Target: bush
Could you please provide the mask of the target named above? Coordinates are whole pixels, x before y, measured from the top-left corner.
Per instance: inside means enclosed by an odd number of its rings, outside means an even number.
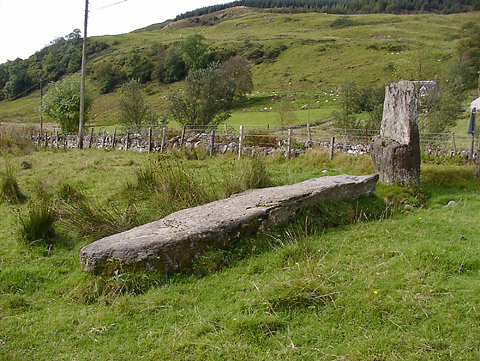
[[[19,214],[18,217],[18,222],[17,235],[20,240],[28,244],[39,242],[44,242],[51,243],[55,236],[54,226],[57,219],[57,214],[53,206],[50,202],[43,200],[36,200],[29,204],[27,213],[23,215]]]
[[[78,131],[80,112],[79,113],[80,103],[80,80],[75,78],[69,77],[55,84],[55,86],[48,91],[45,97],[44,106],[44,110],[45,114],[58,122],[63,132],[67,132],[72,133]],[[84,122],[86,123],[88,119],[87,116],[90,109],[93,103],[93,97],[87,90],[85,94],[84,113],[85,113]]]

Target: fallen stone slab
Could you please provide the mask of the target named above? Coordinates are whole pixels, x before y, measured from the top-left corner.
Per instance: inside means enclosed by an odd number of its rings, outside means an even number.
[[[228,248],[232,241],[246,235],[253,234],[259,230],[269,228],[289,219],[305,207],[309,207],[323,201],[337,201],[349,198],[357,198],[363,195],[369,195],[374,192],[378,178],[377,174],[365,176],[354,176],[344,175],[315,178],[297,184],[251,190],[220,200],[200,206],[175,212],[160,220],[137,227],[128,231],[100,239],[82,248],[80,252],[81,267],[85,272],[104,273],[113,273],[116,269],[147,270],[171,273],[186,270],[191,266],[196,257],[209,250]]]

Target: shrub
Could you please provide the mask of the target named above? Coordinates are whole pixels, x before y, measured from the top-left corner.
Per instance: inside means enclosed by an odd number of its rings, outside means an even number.
[[[80,80],[75,78],[69,77],[55,84],[46,94],[44,104],[44,111],[46,115],[58,122],[63,132],[68,132],[72,133],[78,131],[80,112],[79,113],[80,99]],[[84,113],[84,122],[86,123],[88,119],[88,113],[93,103],[93,95],[87,90],[85,94]]]
[[[28,244],[39,242],[44,242],[51,243],[55,236],[54,226],[57,219],[57,214],[51,202],[43,200],[35,200],[29,204],[27,213],[23,215],[19,214],[18,217],[18,222],[17,235],[20,240]]]

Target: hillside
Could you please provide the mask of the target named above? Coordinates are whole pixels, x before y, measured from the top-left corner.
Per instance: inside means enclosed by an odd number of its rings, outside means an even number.
[[[243,7],[222,10],[214,14],[207,14],[197,18],[185,19],[149,27],[132,33],[115,36],[107,36],[91,39],[99,44],[105,44],[104,50],[100,50],[88,61],[90,88],[100,88],[94,78],[96,69],[107,63],[123,68],[133,53],[147,59],[160,44],[168,51],[178,49],[187,36],[197,33],[204,36],[213,55],[219,59],[225,58],[229,54],[237,54],[247,57],[254,65],[252,69],[256,96],[262,99],[249,105],[249,110],[258,110],[275,102],[274,92],[279,91],[299,94],[308,90],[308,95],[320,113],[329,113],[334,105],[326,103],[326,92],[334,91],[345,79],[354,78],[360,84],[381,84],[402,79],[432,79],[441,73],[445,65],[453,55],[462,25],[478,19],[479,12],[471,12],[447,15],[427,14],[403,15],[384,14],[352,15],[347,16],[315,13],[286,14]],[[0,102],[0,122],[37,123],[40,95],[38,91],[17,100]],[[116,124],[117,92],[97,96],[92,112],[93,122],[98,125]],[[152,78],[145,87],[149,102],[158,113],[164,114],[167,106],[166,97],[172,89],[180,88],[182,83],[160,84]],[[233,118],[241,116],[243,109],[238,109]],[[295,106],[299,108],[303,105],[298,102]]]

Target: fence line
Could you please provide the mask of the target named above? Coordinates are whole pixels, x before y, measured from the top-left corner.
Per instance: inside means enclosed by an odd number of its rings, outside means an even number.
[[[357,154],[368,153],[370,141],[380,133],[376,130],[360,129],[338,129],[307,125],[288,128],[257,126],[252,125],[235,127],[230,125],[212,126],[185,126],[181,129],[153,126],[145,127],[136,132],[132,132],[128,129],[119,130],[115,128],[112,135],[107,132],[104,127],[99,127],[98,133],[92,128],[85,141],[89,148],[118,149],[126,150],[131,149],[144,152],[162,152],[169,148],[195,148],[202,146],[208,149],[211,154],[228,151],[237,152],[240,156],[249,152],[256,152],[250,147],[263,148],[270,148],[284,153],[287,157],[301,149],[313,146],[320,146],[337,151],[342,151]],[[443,133],[420,133],[420,144],[423,149],[434,154],[467,154],[471,144],[471,135],[465,134]],[[51,147],[76,148],[76,135],[62,134],[58,132],[31,134],[30,139],[38,146]],[[8,132],[2,131],[0,137],[8,136]]]

